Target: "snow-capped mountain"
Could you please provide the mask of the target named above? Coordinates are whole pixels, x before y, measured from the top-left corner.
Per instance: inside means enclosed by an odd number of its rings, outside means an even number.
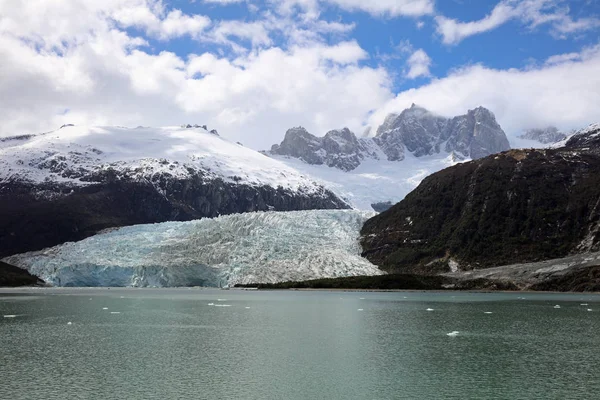
[[[348,210],[315,210],[291,212],[260,212],[231,215],[186,222],[174,222],[126,227],[97,235],[75,243],[68,243],[45,250],[8,257],[4,261],[25,269],[56,286],[218,286],[233,285],[237,283],[271,283],[333,277],[383,274],[378,268],[360,256],[359,231],[365,221],[376,213]]]
[[[72,240],[79,240],[106,228],[134,224],[191,219],[258,210],[288,210],[348,208],[347,204],[309,176],[263,154],[228,141],[202,127],[187,127],[146,128],[92,127],[65,126],[58,130],[38,135],[26,135],[0,139],[0,221],[0,256],[39,249]]]
[[[266,154],[315,177],[356,208],[371,209],[374,203],[397,202],[417,186],[425,176],[459,162],[482,157],[510,149],[508,139],[490,111],[482,107],[470,110],[464,115],[448,119],[434,114],[414,104],[399,114],[390,114],[372,137],[358,137],[347,128],[330,131],[323,137],[316,137],[300,127],[288,130],[282,143],[274,145]]]
[[[202,127],[176,127],[154,128],[89,127],[72,125],[44,134],[19,136],[0,139],[0,183],[18,180],[23,182],[38,183],[54,182],[74,186],[85,186],[101,181],[109,171],[120,179],[146,180],[153,183],[157,176],[167,176],[177,179],[188,179],[200,173],[206,180],[220,179],[228,183],[261,186],[281,187],[293,192],[318,193],[323,189],[297,171],[244,146],[233,143]]]
[[[551,126],[545,128],[539,129],[530,129],[526,130],[523,134],[519,136],[520,139],[533,140],[539,142],[543,144],[551,144],[556,143],[562,141],[566,139],[568,135],[558,130],[558,128]]]
[[[314,136],[301,127],[288,130],[282,143],[271,147],[270,154],[298,158],[309,164],[334,167],[347,171],[355,169],[366,159],[381,159],[381,152],[388,161],[403,161],[408,151],[415,157],[429,156],[442,153],[452,154],[461,159],[469,158],[475,159],[510,149],[508,139],[492,113],[483,107],[469,110],[467,114],[449,119],[434,114],[414,104],[399,114],[389,114],[373,138],[359,138],[346,128],[329,132],[322,138]]]

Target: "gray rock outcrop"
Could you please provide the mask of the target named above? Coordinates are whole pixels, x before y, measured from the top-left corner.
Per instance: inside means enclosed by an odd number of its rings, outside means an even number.
[[[520,139],[534,140],[544,144],[550,144],[558,142],[563,140],[567,138],[566,133],[560,132],[556,127],[550,126],[542,129],[530,129],[525,131],[523,135],[519,136]]]

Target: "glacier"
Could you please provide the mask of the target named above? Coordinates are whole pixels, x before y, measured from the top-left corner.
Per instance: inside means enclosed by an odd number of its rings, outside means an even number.
[[[5,262],[26,269],[53,286],[102,286],[165,287],[188,286],[230,286],[240,283],[270,283],[334,277],[384,274],[376,266],[360,256],[359,232],[365,221],[376,213],[356,210],[314,210],[310,211],[244,213],[184,222],[171,222],[123,227],[102,233],[77,242],[70,242],[40,251],[25,253],[4,258]]]

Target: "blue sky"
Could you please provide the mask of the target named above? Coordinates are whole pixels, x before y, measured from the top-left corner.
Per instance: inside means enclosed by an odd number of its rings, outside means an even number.
[[[0,54],[6,62],[0,68],[0,116],[5,120],[0,135],[43,130],[65,123],[123,125],[158,125],[204,122],[229,137],[260,149],[280,140],[288,127],[303,125],[318,136],[331,129],[347,126],[360,135],[368,126],[375,126],[390,112],[398,112],[415,102],[443,115],[457,115],[481,104],[491,109],[511,138],[528,128],[549,125],[569,130],[600,120],[597,108],[600,96],[600,2],[593,0],[384,0],[369,2],[358,0],[117,0],[106,2],[89,0],[40,0],[36,2],[0,3]]]
[[[322,35],[321,40],[333,44],[341,40],[355,40],[370,56],[361,62],[373,67],[383,65],[395,75],[393,90],[400,91],[419,86],[432,78],[446,76],[451,70],[470,64],[482,64],[495,69],[524,68],[537,64],[543,64],[550,56],[580,51],[587,46],[592,46],[600,42],[600,2],[594,0],[546,1],[546,14],[563,13],[574,20],[596,18],[596,22],[569,34],[558,34],[553,24],[548,23],[533,27],[518,18],[511,19],[490,30],[470,36],[457,43],[446,44],[437,28],[435,16],[439,15],[462,22],[479,21],[490,15],[501,2],[496,0],[438,0],[435,4],[435,13],[418,16],[406,16],[374,15],[364,11],[349,11],[335,5],[324,4],[320,10],[319,19],[355,25],[353,29],[344,34]],[[169,7],[178,8],[186,13],[207,15],[214,20],[231,20],[249,22],[260,22],[264,17],[263,13],[272,11],[273,5],[265,1],[257,2],[207,3],[200,1],[178,0],[169,3]],[[170,50],[183,57],[190,53],[223,51],[227,54],[229,49],[206,43],[200,43],[188,37],[172,42],[151,41],[155,51]],[[431,59],[430,76],[421,76],[416,79],[406,79],[402,74],[412,50],[423,49]],[[284,36],[275,32],[271,46],[285,47],[289,44]],[[248,41],[240,40],[243,45],[252,47]],[[297,6],[296,11],[300,13],[304,10]],[[258,9],[252,9],[249,4],[255,5]]]

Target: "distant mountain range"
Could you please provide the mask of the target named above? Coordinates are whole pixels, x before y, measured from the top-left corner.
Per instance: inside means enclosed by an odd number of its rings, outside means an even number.
[[[389,114],[382,125],[378,127],[374,136],[359,138],[347,128],[327,132],[324,137],[314,136],[301,127],[293,128],[287,131],[281,144],[273,145],[269,154],[297,158],[311,165],[325,165],[347,171],[355,170],[366,159],[394,161],[404,161],[409,153],[416,158],[444,153],[458,160],[475,159],[510,149],[508,139],[492,113],[484,107],[469,110],[466,114],[452,118],[438,116],[414,104],[399,114]]]

